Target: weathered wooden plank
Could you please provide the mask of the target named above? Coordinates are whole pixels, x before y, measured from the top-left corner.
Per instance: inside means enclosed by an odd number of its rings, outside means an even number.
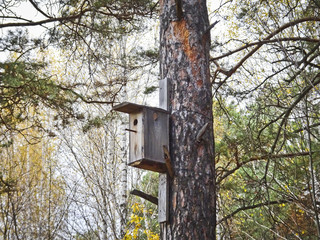
[[[168,86],[167,79],[162,79],[160,80],[159,81],[159,107],[163,109],[167,110],[169,109],[168,96]]]
[[[169,112],[165,109],[156,107],[142,105],[128,102],[124,102],[124,103],[119,104],[115,106],[113,106],[112,110],[121,112],[126,113],[135,113],[143,111],[143,109],[153,109],[151,110],[167,113]]]
[[[169,177],[167,173],[163,174],[159,174],[159,195],[158,200],[159,198],[158,205],[158,220],[160,224],[161,222],[161,229],[165,229],[162,225],[169,221]],[[169,103],[168,98],[169,100],[168,89],[168,81],[165,77],[165,79],[161,79],[159,82],[159,107],[163,109],[168,110],[169,108]],[[169,151],[169,133],[168,131],[168,143],[167,145]],[[167,132],[168,130],[169,131],[169,125],[168,126]]]
[[[142,105],[141,105],[127,102],[123,102],[123,103],[117,105],[112,108],[113,110],[125,113],[136,113],[142,111],[143,107]]]
[[[166,147],[169,143],[168,139],[169,115],[166,113],[158,111],[154,109],[146,109],[145,118],[145,140],[144,139],[145,145],[145,159],[155,159],[163,164],[164,162],[162,145],[166,145]]]
[[[142,148],[144,145],[144,139],[143,134],[144,136],[143,119],[143,114],[139,113],[131,113],[129,119],[129,128],[136,132],[130,132],[129,135],[129,164],[136,161],[144,158],[144,152]]]
[[[169,193],[168,179],[168,175],[166,174],[159,174],[159,187],[158,206],[158,221],[161,223],[167,222],[169,217],[168,195]]]

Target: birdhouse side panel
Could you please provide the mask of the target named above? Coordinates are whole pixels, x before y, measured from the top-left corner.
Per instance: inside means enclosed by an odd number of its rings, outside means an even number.
[[[129,141],[130,141],[129,146],[130,144],[129,151],[129,164],[135,162],[144,158],[145,157],[144,152],[144,128],[143,130],[144,121],[142,112],[138,113],[130,114],[129,121],[130,134]]]
[[[163,145],[168,146],[169,142],[168,131],[169,119],[169,115],[166,113],[157,111],[152,109],[148,109],[146,113],[146,123],[144,139],[145,143],[145,158],[152,160],[156,162],[165,163],[164,158],[163,149]]]

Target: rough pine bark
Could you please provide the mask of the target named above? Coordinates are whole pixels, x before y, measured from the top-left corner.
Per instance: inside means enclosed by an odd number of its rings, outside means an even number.
[[[169,184],[169,222],[161,225],[161,239],[179,240],[194,239],[209,240],[215,239],[215,225],[216,225],[214,148],[212,105],[212,93],[209,70],[209,59],[210,35],[208,30],[209,24],[205,0],[160,0],[160,17],[161,21],[160,38],[161,43],[160,50],[160,69],[161,79],[167,81],[169,91],[168,95],[170,116],[170,153],[175,175]]]

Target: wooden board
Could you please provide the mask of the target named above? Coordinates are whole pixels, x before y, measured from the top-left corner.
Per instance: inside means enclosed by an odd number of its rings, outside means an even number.
[[[159,200],[158,205],[158,219],[159,223],[164,224],[169,221],[169,177],[167,173],[163,174],[159,174],[159,191],[158,196]],[[161,79],[159,82],[159,107],[163,109],[168,111],[169,109],[168,92],[168,83],[167,79]],[[168,137],[168,149],[170,152],[169,145],[169,134]],[[168,132],[169,130],[169,125],[168,127]]]
[[[157,111],[168,113],[168,111],[166,111],[166,109],[149,106],[141,105],[133,103],[128,102],[124,102],[122,103],[117,105],[112,108],[112,110],[121,112],[126,113],[135,113],[143,111],[144,108],[151,109],[153,109]]]
[[[163,223],[168,221],[169,215],[168,195],[169,195],[168,177],[166,173],[164,174],[159,174],[159,185],[158,204],[158,219],[159,223]]]

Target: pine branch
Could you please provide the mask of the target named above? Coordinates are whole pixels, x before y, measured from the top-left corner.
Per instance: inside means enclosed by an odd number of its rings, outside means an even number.
[[[85,13],[90,11],[90,9],[85,9],[87,10],[84,10],[78,14],[70,16],[65,17],[61,17],[49,18],[44,20],[36,21],[26,20],[26,22],[18,22],[6,23],[0,24],[0,28],[17,27],[18,27],[37,26],[50,23],[57,22],[61,22],[74,20],[79,18],[85,14]]]

